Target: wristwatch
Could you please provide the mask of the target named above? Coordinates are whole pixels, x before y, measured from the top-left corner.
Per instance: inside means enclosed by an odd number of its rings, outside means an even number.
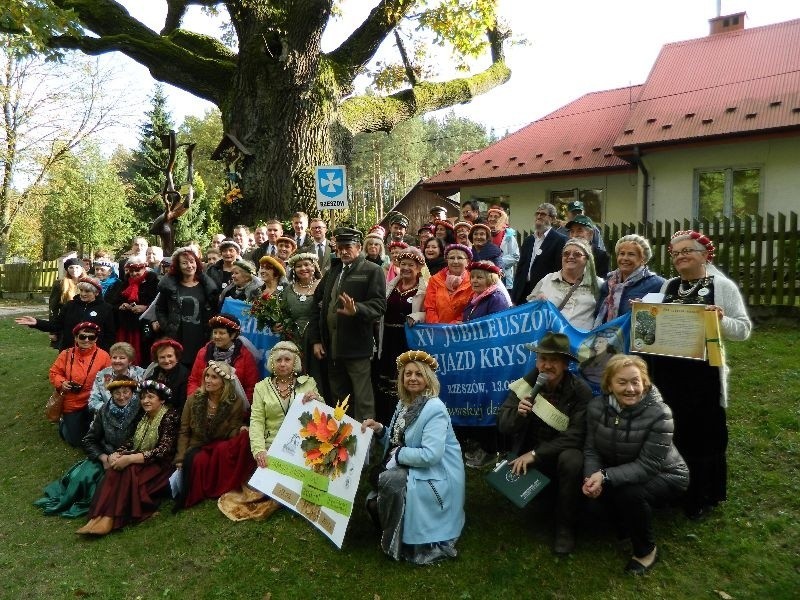
[[[530,453],[532,459],[534,463],[536,459],[536,454],[535,450],[531,450]]]

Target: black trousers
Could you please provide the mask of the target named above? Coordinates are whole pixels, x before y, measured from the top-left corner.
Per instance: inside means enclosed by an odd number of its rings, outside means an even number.
[[[633,556],[640,558],[649,554],[655,548],[655,539],[652,523],[652,509],[663,505],[680,495],[682,491],[672,486],[664,479],[660,477],[656,477],[642,484],[632,484],[617,486],[604,486],[600,500],[605,502],[619,528],[621,533],[630,535],[633,549]]]
[[[81,447],[83,438],[86,434],[89,428],[91,420],[91,415],[88,407],[78,411],[63,414],[59,426],[59,434],[67,443],[74,447]]]
[[[551,485],[557,486],[556,512],[556,527],[574,527],[579,513],[582,496],[581,488],[583,475],[583,450],[571,448],[562,451],[556,456],[536,457],[533,467],[539,470],[551,479]]]

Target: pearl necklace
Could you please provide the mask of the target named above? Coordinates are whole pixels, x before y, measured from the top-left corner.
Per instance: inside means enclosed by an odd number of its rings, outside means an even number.
[[[302,284],[298,281],[294,282],[293,288],[298,297],[301,302],[305,302],[308,296],[312,294],[312,289],[316,280],[312,279],[308,284]],[[301,291],[298,291],[298,286]]]

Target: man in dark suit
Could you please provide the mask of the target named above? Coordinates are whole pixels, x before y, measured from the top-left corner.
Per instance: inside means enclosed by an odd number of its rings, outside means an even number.
[[[305,212],[296,212],[291,216],[291,220],[293,232],[292,236],[296,243],[297,247],[296,252],[298,253],[313,252],[313,244],[312,237],[308,232],[309,218]]]
[[[565,236],[557,232],[552,226],[557,214],[554,206],[549,203],[542,203],[536,210],[534,228],[534,233],[524,240],[520,252],[520,259],[518,264],[511,295],[512,302],[516,305],[525,303],[528,296],[538,282],[547,274],[560,270],[561,266],[561,254],[566,240]]]
[[[323,219],[319,218],[315,218],[310,221],[309,228],[309,236],[313,242],[313,247],[307,251],[317,254],[321,273],[324,275],[330,268],[332,256],[335,256],[334,250],[326,236],[327,230],[327,225]]]
[[[315,290],[312,316],[307,327],[316,360],[327,360],[329,381],[332,394],[331,403],[336,402],[351,394],[349,411],[357,421],[376,416],[372,386],[370,360],[373,353],[373,326],[386,311],[386,284],[383,269],[374,263],[367,261],[361,251],[361,231],[343,227],[334,232],[338,257]]]

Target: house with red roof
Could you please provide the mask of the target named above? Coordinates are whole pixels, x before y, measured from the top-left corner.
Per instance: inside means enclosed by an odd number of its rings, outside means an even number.
[[[545,201],[564,208],[571,200],[583,200],[588,216],[604,224],[787,212],[800,208],[800,19],[744,30],[744,13],[711,19],[711,33],[703,38],[664,45],[644,84],[587,94],[486,148],[463,156],[453,165],[424,181],[426,189],[507,206],[513,227],[529,229],[535,207]]]

